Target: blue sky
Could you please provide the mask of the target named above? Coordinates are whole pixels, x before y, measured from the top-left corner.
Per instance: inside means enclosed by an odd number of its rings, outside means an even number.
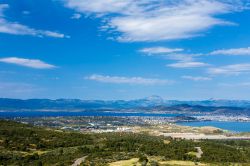
[[[140,98],[152,95],[159,95],[166,99],[191,100],[200,100],[212,98],[219,99],[250,99],[250,5],[250,0],[136,0],[40,0],[36,1],[30,0],[0,0],[0,97],[21,98],[69,98],[92,99],[131,99]]]

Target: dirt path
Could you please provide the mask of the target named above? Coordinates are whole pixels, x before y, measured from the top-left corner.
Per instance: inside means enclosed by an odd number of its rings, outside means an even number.
[[[87,157],[88,156],[84,156],[84,157],[76,159],[75,162],[70,166],[80,166],[80,164],[84,162]]]
[[[203,153],[203,150],[202,152],[201,147],[194,147],[198,150],[197,151],[196,157],[198,158],[202,158],[201,157]]]

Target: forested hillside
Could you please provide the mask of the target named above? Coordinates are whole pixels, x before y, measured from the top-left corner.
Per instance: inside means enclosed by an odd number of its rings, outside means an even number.
[[[0,120],[0,165],[66,165],[70,165],[78,158],[86,156],[86,159],[83,165],[108,165],[108,163],[120,160],[129,159],[136,157],[141,159],[141,161],[145,163],[150,156],[158,156],[165,160],[181,160],[200,161],[206,163],[250,163],[250,141],[202,141],[196,142],[184,140],[173,140],[169,138],[159,137],[155,137],[144,134],[123,133],[89,134],[84,134],[45,128],[40,128],[10,121]],[[196,151],[195,147],[201,147],[203,154],[201,158],[197,158],[194,154]]]

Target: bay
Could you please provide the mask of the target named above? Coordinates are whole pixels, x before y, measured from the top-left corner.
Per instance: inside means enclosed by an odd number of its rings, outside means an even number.
[[[237,132],[250,132],[250,122],[243,122],[227,121],[200,121],[196,122],[181,122],[176,124],[186,126],[196,127],[211,126],[219,128],[226,130]]]

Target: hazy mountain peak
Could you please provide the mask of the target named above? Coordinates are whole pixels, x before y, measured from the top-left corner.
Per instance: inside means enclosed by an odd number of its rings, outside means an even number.
[[[151,95],[153,96],[146,97],[145,99],[151,101],[158,101],[163,102],[163,98],[159,96],[155,95]]]

